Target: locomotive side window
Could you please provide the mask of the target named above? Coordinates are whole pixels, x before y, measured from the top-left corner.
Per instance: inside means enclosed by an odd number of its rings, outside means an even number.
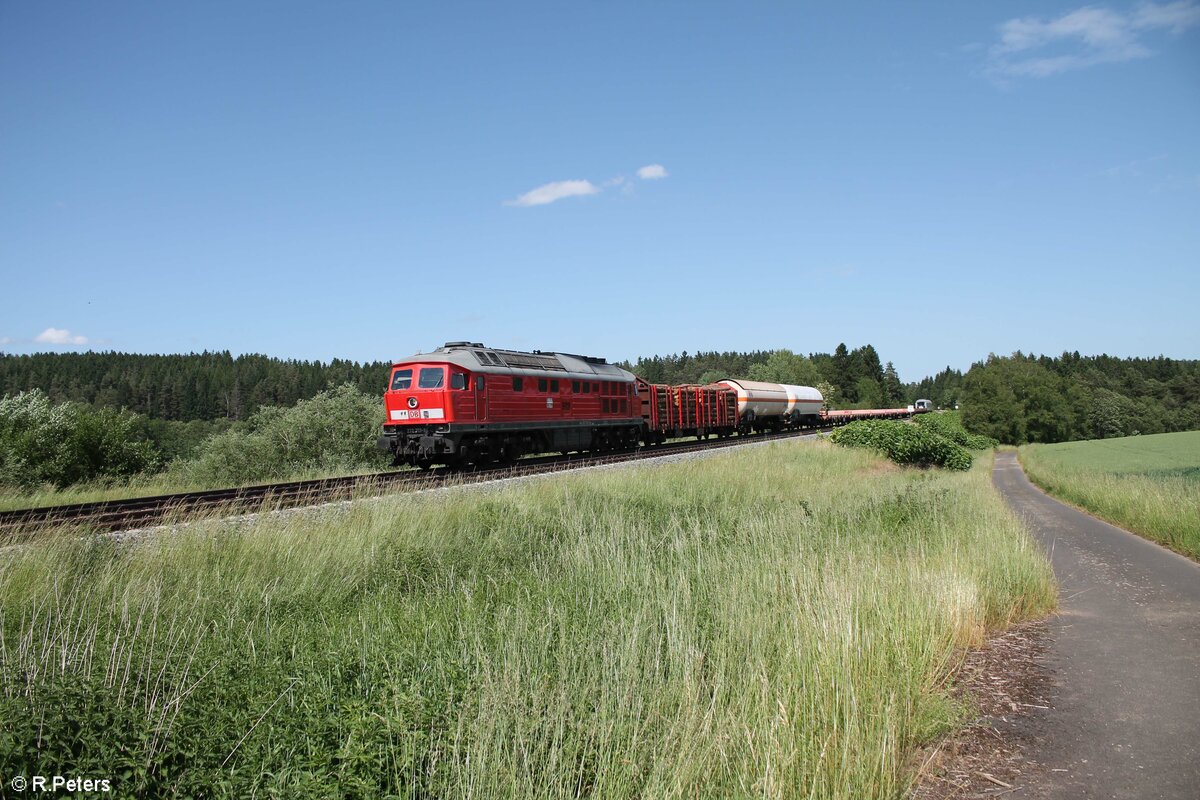
[[[592,383],[592,391],[595,393],[599,393],[600,389],[600,387],[599,383]]]
[[[513,391],[519,392],[523,390],[523,379],[519,377],[513,377]]]
[[[467,378],[465,374],[456,372],[451,374],[451,389],[462,390],[467,389]]]
[[[476,376],[476,391],[483,391],[485,388],[485,379],[483,375],[478,375],[480,376]]]
[[[583,385],[583,393],[590,393],[591,387],[591,383],[586,381]]]
[[[548,388],[546,379],[538,379],[538,392],[547,392]]]
[[[557,393],[559,390],[559,381],[555,379],[550,381],[550,393]]]
[[[601,413],[609,413],[609,401],[607,398],[603,398],[601,402]]]
[[[444,384],[444,369],[439,367],[426,367],[421,368],[418,383],[418,387],[424,389],[433,389],[442,388]]]
[[[392,391],[410,389],[412,381],[412,369],[401,369],[394,372],[391,388]]]
[[[580,393],[580,381],[572,381],[572,392],[577,394]]]

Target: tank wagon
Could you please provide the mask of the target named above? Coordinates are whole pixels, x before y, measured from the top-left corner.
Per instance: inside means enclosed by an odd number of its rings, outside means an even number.
[[[784,428],[818,424],[821,420],[823,397],[817,389],[810,387],[743,380],[728,379],[718,382],[736,392],[740,425],[742,431],[772,431]]]
[[[640,405],[636,402],[635,375],[598,358],[564,353],[510,351],[488,348],[479,343],[450,342],[428,354],[419,354],[393,363],[385,396],[386,418],[378,446],[392,454],[394,465],[406,464],[427,467],[435,463],[461,464],[515,459],[527,453],[636,447],[643,429]]]

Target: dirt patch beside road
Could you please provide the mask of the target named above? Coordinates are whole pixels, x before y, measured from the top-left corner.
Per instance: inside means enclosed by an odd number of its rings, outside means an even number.
[[[1047,625],[1043,620],[1019,625],[989,639],[983,647],[969,651],[955,681],[954,696],[976,710],[977,715],[967,727],[946,739],[924,749],[918,754],[919,778],[911,796],[917,800],[945,800],[949,798],[981,798],[1010,793],[1021,782],[1028,782],[1045,767],[1027,756],[1031,739],[1027,732],[1034,716],[1048,713],[1049,676],[1043,658],[1049,643]]]

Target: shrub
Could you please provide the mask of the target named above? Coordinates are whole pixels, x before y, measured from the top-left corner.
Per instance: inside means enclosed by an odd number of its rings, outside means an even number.
[[[36,389],[0,399],[0,483],[25,490],[48,482],[60,488],[83,481],[132,475],[147,469],[155,463],[153,446],[136,432],[137,416],[129,411],[94,407],[76,403],[52,404],[44,392]]]
[[[388,458],[374,448],[383,419],[381,398],[360,392],[349,383],[288,407],[263,407],[249,419],[246,426],[213,436],[200,446],[195,460],[175,462],[174,469],[185,482],[203,485],[229,485],[254,481],[288,478],[303,472],[347,470],[387,466]]]
[[[937,466],[955,470],[968,470],[972,463],[972,455],[964,447],[926,428],[890,420],[858,420],[835,431],[830,438],[833,442],[842,446],[872,449],[882,453],[895,463],[904,465]]]
[[[914,421],[922,427],[948,439],[970,450],[991,450],[998,446],[998,442],[993,438],[982,435],[972,434],[965,429],[958,412],[940,412],[917,415]]]

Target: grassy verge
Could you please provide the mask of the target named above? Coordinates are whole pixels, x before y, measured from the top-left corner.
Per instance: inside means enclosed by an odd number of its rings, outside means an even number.
[[[1041,554],[991,490],[985,465],[961,474],[897,469],[867,453],[782,443],[702,460],[565,477],[491,491],[402,497],[322,513],[261,518],[250,527],[215,521],[133,545],[63,536],[8,550],[0,566],[0,716],[0,773],[111,776],[119,795],[329,797],[898,797],[909,785],[908,755],[957,721],[961,713],[943,690],[960,647],[980,640],[986,630],[1049,611],[1054,602],[1053,578]]]
[[[1200,431],[1048,445],[1031,445],[1020,448],[1019,458],[1030,479],[1050,493],[1116,524],[1159,542],[1183,554],[1200,560]]]

